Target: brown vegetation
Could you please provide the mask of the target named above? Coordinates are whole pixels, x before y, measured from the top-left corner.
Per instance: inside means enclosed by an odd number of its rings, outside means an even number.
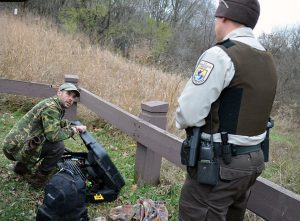
[[[141,102],[153,100],[161,100],[169,103],[169,129],[174,123],[174,115],[176,100],[186,80],[178,75],[165,73],[150,67],[143,66],[129,61],[106,50],[95,46],[91,46],[83,36],[77,37],[67,36],[59,32],[54,25],[41,19],[37,19],[29,16],[25,18],[2,15],[0,21],[2,29],[2,33],[0,36],[1,48],[0,77],[5,78],[47,83],[57,86],[64,81],[64,74],[77,74],[80,78],[80,85],[88,89],[94,93],[132,113],[138,115],[140,111],[140,106]]]

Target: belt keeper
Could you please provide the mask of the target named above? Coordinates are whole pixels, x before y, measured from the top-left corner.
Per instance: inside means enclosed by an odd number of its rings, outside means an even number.
[[[222,148],[222,154],[223,162],[226,164],[230,164],[232,160],[231,158],[232,154],[232,150],[231,152],[232,147],[228,142],[228,133],[226,132],[221,132]]]
[[[237,150],[236,146],[231,144],[231,152],[232,156],[237,156]]]

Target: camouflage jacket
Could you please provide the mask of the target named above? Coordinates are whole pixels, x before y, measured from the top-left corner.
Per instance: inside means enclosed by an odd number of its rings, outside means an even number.
[[[58,97],[54,96],[43,100],[36,105],[17,122],[5,138],[3,144],[3,149],[14,157],[18,161],[26,163],[30,169],[35,163],[36,163],[41,153],[42,145],[45,141],[56,142],[64,140],[74,135],[70,122],[66,120],[62,119],[64,115],[64,111],[61,106]],[[37,141],[35,146],[30,145],[33,140]]]

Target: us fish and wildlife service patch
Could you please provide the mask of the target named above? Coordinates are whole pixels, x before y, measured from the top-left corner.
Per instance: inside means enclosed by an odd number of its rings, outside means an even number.
[[[214,65],[211,63],[207,62],[203,60],[201,60],[196,69],[194,73],[192,78],[192,82],[196,85],[200,85],[204,83],[208,78],[210,74],[213,69]]]

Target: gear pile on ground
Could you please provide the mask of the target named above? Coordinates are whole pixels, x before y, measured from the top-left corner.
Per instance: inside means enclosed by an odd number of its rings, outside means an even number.
[[[167,221],[168,219],[168,212],[166,207],[163,202],[154,201],[150,199],[141,199],[134,205],[125,205],[116,207],[111,209],[109,213],[109,220],[114,221],[129,221],[133,220],[138,221]]]

